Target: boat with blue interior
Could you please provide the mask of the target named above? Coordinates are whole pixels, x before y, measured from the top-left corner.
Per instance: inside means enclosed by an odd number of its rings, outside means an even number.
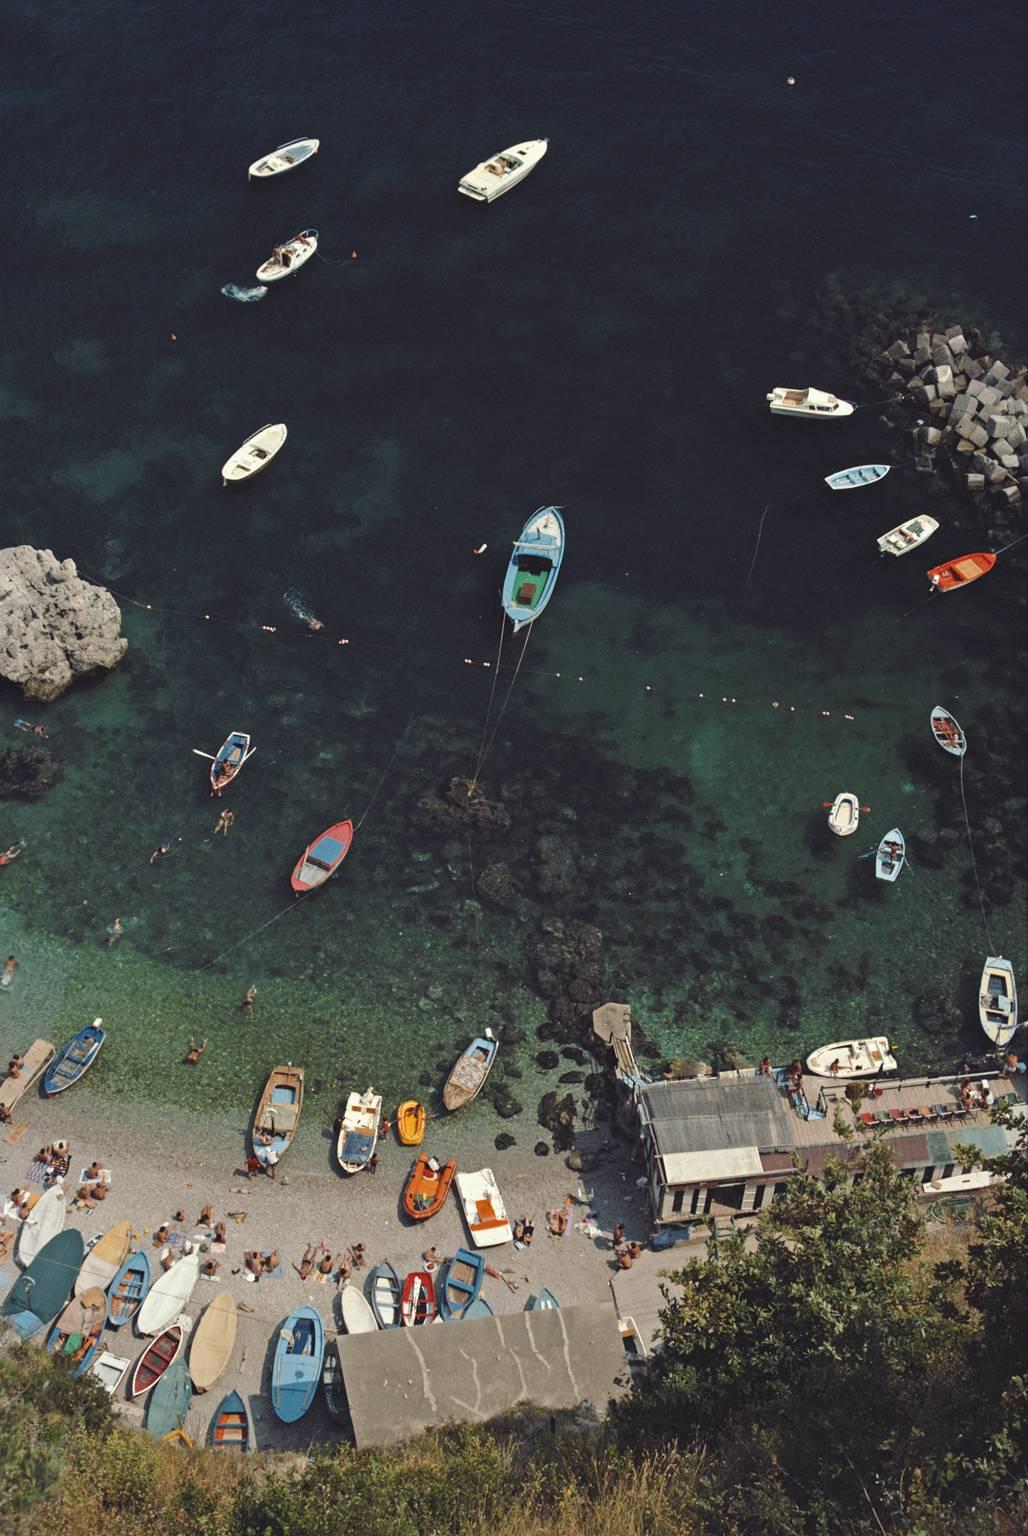
[[[565,545],[565,531],[560,509],[554,506],[545,506],[538,509],[526,523],[515,543],[502,588],[501,601],[505,613],[511,619],[515,633],[535,621],[546,607],[552,595],[563,558]]]
[[[305,1414],[311,1405],[320,1380],[325,1347],[324,1326],[320,1315],[312,1306],[304,1306],[291,1313],[280,1331],[273,1362],[272,1389],[272,1406],[279,1419],[287,1423],[295,1422]]]
[[[92,1066],[106,1038],[102,1019],[97,1017],[91,1025],[82,1029],[63,1046],[44,1074],[42,1088],[45,1097],[52,1097],[74,1085]]]
[[[302,1109],[304,1086],[304,1069],[287,1064],[274,1067],[266,1082],[252,1126],[251,1141],[254,1156],[263,1164],[268,1164],[269,1153],[275,1153],[272,1160],[275,1164],[288,1149],[297,1129]]]

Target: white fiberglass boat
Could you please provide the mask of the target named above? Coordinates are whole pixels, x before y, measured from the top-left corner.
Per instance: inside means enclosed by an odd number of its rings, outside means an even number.
[[[476,201],[491,202],[522,180],[533,170],[547,152],[548,140],[538,139],[525,142],[502,151],[477,166],[463,177],[458,186],[458,192]]]
[[[170,1269],[161,1274],[147,1294],[136,1316],[135,1325],[140,1336],[157,1335],[172,1323],[188,1303],[199,1276],[199,1251],[194,1251],[179,1258]]]
[[[903,555],[927,540],[939,527],[938,521],[931,517],[919,515],[892,529],[876,541],[881,554]]]
[[[308,229],[273,249],[273,254],[255,271],[258,283],[268,284],[281,280],[295,273],[315,254],[318,244],[318,230]]]
[[[348,1096],[337,1140],[337,1159],[344,1172],[352,1174],[367,1168],[376,1146],[383,1098],[370,1087],[363,1095],[355,1092]]]
[[[472,1240],[476,1247],[492,1246],[511,1241],[513,1234],[492,1169],[484,1169],[478,1172],[456,1174],[456,1182],[466,1221]]]
[[[283,446],[287,436],[287,428],[284,423],[266,425],[250,436],[222,467],[223,484],[238,482],[251,477],[266,467]]]
[[[64,1229],[67,1209],[64,1187],[59,1182],[54,1184],[42,1194],[29,1214],[24,1220],[19,1235],[17,1258],[19,1263],[27,1268],[37,1254],[50,1240]]]
[[[982,974],[979,1003],[980,1022],[985,1033],[998,1047],[1007,1047],[1017,1028],[1017,998],[1016,983],[1012,963],[1000,956],[986,958]]]
[[[885,834],[879,845],[876,856],[875,870],[877,878],[889,882],[895,882],[904,864],[906,856],[904,837],[899,828],[894,828]]]
[[[248,171],[248,179],[266,179],[280,175],[293,169],[316,155],[320,146],[320,141],[316,138],[300,138],[282,145],[269,154],[251,164]]]
[[[891,466],[878,464],[870,464],[853,467],[833,473],[825,477],[825,483],[833,490],[846,490],[860,487],[875,483],[887,475]]]
[[[858,797],[849,792],[839,792],[829,810],[828,822],[832,832],[839,836],[848,836],[856,832],[859,821],[860,807]]]
[[[833,1043],[817,1049],[808,1056],[806,1063],[807,1070],[813,1075],[846,1079],[868,1077],[896,1070],[897,1065],[886,1036],[867,1039]]]
[[[852,415],[856,408],[854,404],[813,388],[799,389],[776,387],[766,395],[771,413],[789,416],[801,416],[813,419],[838,419]]]

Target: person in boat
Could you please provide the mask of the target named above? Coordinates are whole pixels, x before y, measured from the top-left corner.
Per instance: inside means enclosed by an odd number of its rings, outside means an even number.
[[[308,1280],[313,1269],[317,1248],[316,1244],[312,1243],[307,1246],[299,1266],[293,1263],[293,1267],[299,1275],[302,1281]]]
[[[0,866],[5,866],[20,856],[22,849],[20,844],[14,844],[7,848],[0,856]]]
[[[200,1058],[204,1053],[207,1047],[208,1042],[207,1037],[199,1046],[192,1037],[184,1059],[184,1063],[193,1065],[197,1064]]]
[[[830,1075],[834,1077],[838,1077],[842,1064],[840,1058],[835,1058],[830,1064],[828,1070]]]
[[[764,1056],[759,1063],[759,1074],[763,1076],[771,1076],[772,1072],[772,1064],[770,1056]]]

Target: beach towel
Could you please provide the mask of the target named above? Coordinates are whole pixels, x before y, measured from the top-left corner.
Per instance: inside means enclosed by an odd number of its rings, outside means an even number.
[[[281,1258],[278,1265],[273,1271],[266,1271],[261,1275],[263,1280],[282,1278],[284,1274],[284,1262]],[[267,1251],[261,1254],[262,1260],[271,1256],[271,1251]]]

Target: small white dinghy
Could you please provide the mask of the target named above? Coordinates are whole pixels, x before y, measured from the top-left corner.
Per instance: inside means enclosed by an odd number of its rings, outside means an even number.
[[[486,1247],[513,1241],[513,1234],[492,1169],[485,1168],[478,1172],[456,1174],[456,1182],[466,1222],[475,1247]]]
[[[359,1288],[348,1284],[341,1291],[340,1304],[344,1326],[348,1334],[378,1332],[379,1325],[371,1306]]]
[[[938,521],[931,517],[919,515],[892,529],[876,540],[881,554],[903,555],[927,540],[939,527]]]
[[[886,1036],[835,1043],[821,1047],[810,1054],[806,1062],[807,1069],[812,1075],[841,1078],[855,1078],[868,1077],[896,1070],[897,1065]]]
[[[308,229],[273,249],[273,254],[256,270],[256,278],[259,283],[268,284],[281,280],[297,272],[315,254],[318,244],[318,230]]]
[[[875,872],[878,879],[890,882],[895,882],[905,862],[905,840],[899,828],[894,828],[885,834],[878,846],[875,863]]]
[[[280,450],[287,438],[287,426],[283,423],[265,425],[244,442],[241,446],[222,466],[223,484],[235,483],[253,476],[266,467]]]
[[[825,483],[833,490],[848,490],[876,483],[887,475],[891,466],[878,464],[871,464],[852,467],[836,472],[825,477]]]
[[[986,958],[982,974],[979,1003],[979,1014],[982,1027],[988,1038],[999,1047],[1007,1046],[1016,1031],[1018,1007],[1015,976],[1012,963],[1000,956]]]
[[[849,792],[839,792],[829,810],[828,822],[832,832],[841,837],[851,835],[856,832],[859,823],[860,807],[858,797]]]
[[[505,149],[478,165],[458,182],[458,191],[473,200],[485,202],[493,201],[526,177],[538,164],[547,152],[548,139],[536,139]]]
[[[282,145],[269,154],[251,164],[248,170],[248,179],[266,179],[286,173],[315,156],[320,148],[320,140],[316,138],[299,138]]]
[[[856,406],[831,394],[811,388],[801,390],[776,386],[766,397],[772,414],[807,417],[813,419],[838,419],[852,415]]]

